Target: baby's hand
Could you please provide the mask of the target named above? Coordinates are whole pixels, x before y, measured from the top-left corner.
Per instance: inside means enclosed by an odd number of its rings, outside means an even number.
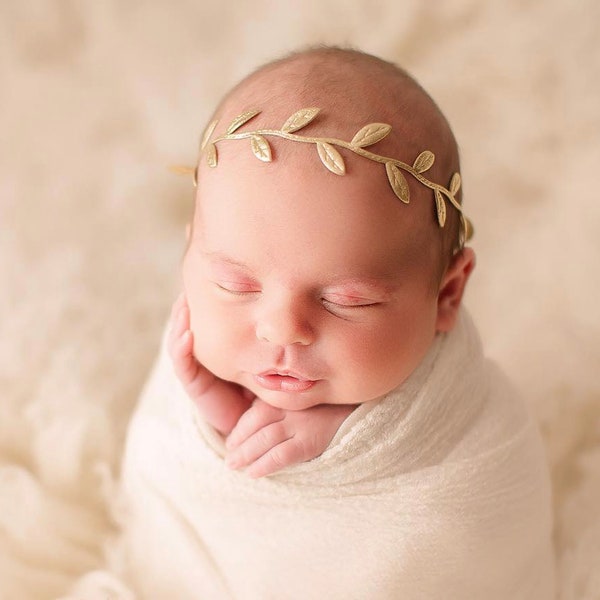
[[[298,411],[290,411],[273,407],[256,397],[248,390],[238,385],[220,379],[198,362],[193,353],[193,336],[189,328],[190,320],[189,309],[182,293],[173,306],[171,317],[171,327],[168,337],[168,348],[176,373],[189,397],[195,402],[206,421],[227,437],[227,464],[234,469],[247,467],[246,472],[252,477],[256,478],[273,473],[289,465],[309,460],[318,456],[325,450],[342,423],[355,407],[348,405],[321,405]]]
[[[206,421],[224,435],[229,435],[241,416],[251,405],[254,395],[244,388],[216,377],[213,373],[201,365],[193,353],[193,335],[189,329],[190,321],[189,309],[183,292],[173,305],[171,316],[171,326],[168,337],[168,349],[174,366],[175,372],[189,397],[195,402]]]
[[[226,441],[226,446],[229,452],[225,464],[235,469],[246,467],[246,473],[255,478],[271,474],[287,466],[317,457],[327,448],[341,424],[356,407],[349,405],[319,405],[303,410],[294,411],[275,408],[256,397],[251,407],[243,414]]]

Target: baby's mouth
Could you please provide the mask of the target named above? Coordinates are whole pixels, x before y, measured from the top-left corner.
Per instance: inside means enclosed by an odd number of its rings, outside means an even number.
[[[268,390],[275,391],[294,392],[298,393],[307,391],[318,381],[305,378],[295,373],[287,371],[267,371],[253,376],[256,382],[262,387]]]

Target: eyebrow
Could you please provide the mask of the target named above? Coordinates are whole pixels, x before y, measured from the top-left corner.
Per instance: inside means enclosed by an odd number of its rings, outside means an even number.
[[[374,292],[389,294],[395,290],[397,286],[391,283],[391,277],[375,277],[369,276],[359,277],[353,276],[339,277],[334,275],[332,281],[327,287],[349,287],[353,286],[360,287],[365,287]],[[206,258],[240,268],[248,273],[252,273],[253,269],[246,264],[231,257],[219,251],[210,251],[200,250],[199,253]]]
[[[342,288],[342,291],[349,293],[355,292],[358,294],[365,289],[370,292],[388,295],[397,287],[389,283],[384,279],[380,279],[369,277],[351,277],[334,281],[327,287],[336,288]],[[353,290],[353,286],[362,289]],[[351,288],[348,290],[343,290],[343,288]]]
[[[199,253],[207,258],[241,268],[247,271],[253,271],[250,267],[244,263],[240,261],[238,261],[223,253],[218,251],[208,251],[200,250]]]

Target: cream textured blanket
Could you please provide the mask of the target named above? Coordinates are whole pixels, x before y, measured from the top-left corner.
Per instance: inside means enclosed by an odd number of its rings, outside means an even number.
[[[483,357],[477,332],[465,312],[453,333],[439,338],[417,370],[404,385],[378,401],[361,405],[345,422],[324,454],[315,460],[288,468],[275,476],[255,481],[224,466],[222,439],[202,421],[174,378],[164,347],[130,427],[122,480],[129,504],[125,540],[131,580],[144,599],[193,599],[360,598],[528,600],[554,598],[549,479],[538,432],[526,409],[496,367]]]

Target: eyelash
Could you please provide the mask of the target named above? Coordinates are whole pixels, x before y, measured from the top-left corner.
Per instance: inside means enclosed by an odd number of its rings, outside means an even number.
[[[345,309],[369,308],[376,306],[380,304],[379,302],[367,302],[355,304],[344,304],[336,302],[322,298],[323,304],[335,306],[336,308]]]
[[[243,296],[258,293],[258,290],[236,290],[228,288],[214,281],[216,287],[221,290],[230,294],[237,296]]]
[[[325,297],[320,299],[325,308],[330,307],[336,310],[351,310],[371,308],[375,307],[381,304],[380,302],[368,302],[353,304],[345,304],[326,299]],[[228,288],[218,283],[215,283],[218,289],[234,296],[243,297],[259,293],[259,290],[236,290]]]

